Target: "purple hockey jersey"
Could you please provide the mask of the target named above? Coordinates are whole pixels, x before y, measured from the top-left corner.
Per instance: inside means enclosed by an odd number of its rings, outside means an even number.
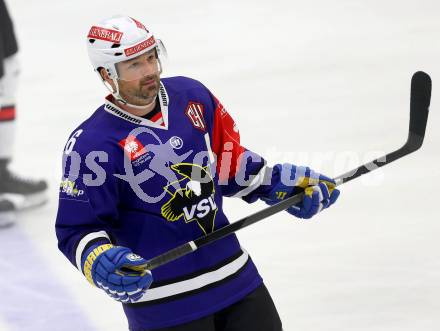
[[[249,202],[255,201],[261,191],[265,161],[241,146],[238,130],[234,122],[222,105],[200,82],[184,77],[162,78],[158,97],[162,118],[161,124],[131,114],[118,107],[109,95],[104,104],[95,111],[92,116],[75,130],[66,144],[63,161],[63,179],[61,183],[56,228],[60,251],[80,270],[82,254],[93,244],[100,242],[128,247],[137,254],[149,259],[230,223],[221,208],[223,196],[237,196]],[[162,328],[189,322],[220,310],[241,299],[260,285],[262,281],[249,255],[240,245],[235,235],[231,235],[152,271],[154,282],[139,302],[123,305],[131,330],[136,331]]]

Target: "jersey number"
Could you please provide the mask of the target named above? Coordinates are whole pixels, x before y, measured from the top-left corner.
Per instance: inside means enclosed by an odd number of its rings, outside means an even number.
[[[81,129],[77,131],[71,136],[67,143],[64,151],[65,155],[69,155],[72,151],[76,142],[76,138],[78,138],[81,134],[84,131]]]

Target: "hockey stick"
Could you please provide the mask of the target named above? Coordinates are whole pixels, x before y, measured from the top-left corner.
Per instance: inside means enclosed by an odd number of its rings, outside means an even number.
[[[428,115],[431,93],[431,79],[426,73],[419,71],[414,74],[411,81],[410,119],[408,139],[402,147],[377,159],[356,168],[335,178],[337,186],[350,181],[407,155],[419,149],[422,145],[425,133]],[[152,270],[160,266],[192,252],[203,246],[218,240],[239,230],[284,210],[302,201],[303,193],[299,193],[280,202],[239,220],[215,231],[207,235],[186,243],[164,253],[149,260],[142,267],[149,270]]]

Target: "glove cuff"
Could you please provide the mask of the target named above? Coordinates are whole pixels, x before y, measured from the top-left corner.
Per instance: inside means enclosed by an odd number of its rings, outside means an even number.
[[[92,285],[96,286],[96,285],[93,280],[92,274],[92,270],[93,264],[98,257],[99,256],[106,251],[113,247],[115,247],[111,244],[104,244],[94,248],[87,256],[83,265],[83,272],[86,278]]]

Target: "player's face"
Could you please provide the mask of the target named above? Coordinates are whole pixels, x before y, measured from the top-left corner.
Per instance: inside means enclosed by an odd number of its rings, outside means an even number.
[[[150,104],[155,98],[158,92],[160,84],[160,75],[159,64],[157,59],[155,50],[152,50],[133,59],[121,62],[117,64],[117,68],[119,77],[118,81],[119,85],[119,93],[128,103],[141,106]]]

